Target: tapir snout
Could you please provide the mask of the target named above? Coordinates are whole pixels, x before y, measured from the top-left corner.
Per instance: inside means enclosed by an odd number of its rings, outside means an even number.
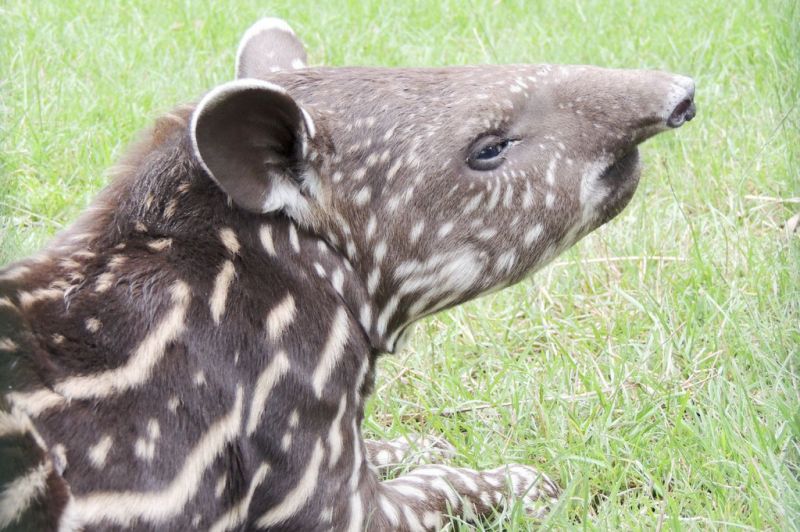
[[[694,101],[694,96],[695,90],[693,80],[686,78],[682,78],[686,80],[686,94],[682,100],[677,104],[667,120],[667,125],[673,128],[679,127],[685,123],[692,120],[696,114],[696,105]]]

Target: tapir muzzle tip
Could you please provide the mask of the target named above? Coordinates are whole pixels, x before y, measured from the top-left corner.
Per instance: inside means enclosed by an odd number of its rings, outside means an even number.
[[[694,99],[694,88],[693,88],[687,92],[687,96],[678,103],[670,115],[667,121],[667,125],[672,128],[676,128],[693,119],[696,115],[696,105]]]

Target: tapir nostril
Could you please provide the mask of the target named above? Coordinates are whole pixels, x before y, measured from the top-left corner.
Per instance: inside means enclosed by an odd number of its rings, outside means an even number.
[[[681,126],[684,123],[693,119],[696,113],[696,107],[692,97],[687,97],[680,102],[673,111],[667,121],[667,125],[674,128]]]

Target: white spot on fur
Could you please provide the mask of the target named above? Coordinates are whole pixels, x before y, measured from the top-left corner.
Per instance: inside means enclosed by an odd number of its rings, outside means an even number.
[[[338,462],[341,456],[343,437],[342,419],[347,405],[347,393],[344,393],[339,402],[337,413],[331,425],[328,436],[328,440],[330,451],[328,463],[328,468],[333,468]]]
[[[453,223],[451,222],[447,222],[440,227],[438,233],[437,233],[439,238],[444,238],[452,231],[453,227]]]
[[[164,215],[163,215],[166,219],[170,219],[174,215],[177,208],[177,199],[171,199],[167,204],[164,211]]]
[[[409,234],[409,242],[414,245],[419,239],[425,226],[425,222],[422,220],[418,220],[412,228]]]
[[[180,404],[180,399],[176,396],[172,396],[168,401],[167,406],[168,408],[173,414],[177,412],[177,409]]]
[[[36,437],[36,431],[31,422],[29,417],[17,409],[13,409],[12,412],[7,412],[0,409],[0,438],[14,434],[22,434],[29,433]],[[44,442],[39,442],[37,437],[37,443],[44,447]]]
[[[88,318],[85,322],[85,326],[87,330],[92,333],[98,332],[102,326],[102,323],[96,318]]]
[[[212,318],[215,324],[219,325],[222,316],[224,312],[230,286],[235,274],[235,268],[232,261],[226,259],[215,279],[212,294],[209,300],[209,306]]]
[[[395,294],[390,299],[382,310],[378,318],[376,327],[379,335],[382,335],[386,332],[389,321],[399,305],[400,297]]]
[[[122,255],[115,255],[109,260],[108,265],[109,269],[114,269],[119,268],[124,265],[127,261],[127,257]]]
[[[437,512],[430,511],[426,511],[423,515],[423,523],[426,527],[430,529],[437,530],[441,529],[442,525],[442,520],[441,515]]]
[[[483,199],[483,192],[482,192],[474,196],[473,196],[463,209],[463,214],[467,215],[474,211],[480,204]]]
[[[316,367],[312,376],[312,386],[318,399],[321,398],[324,387],[333,371],[338,363],[342,355],[349,336],[349,331],[347,313],[344,307],[339,307],[333,319],[329,333],[321,354],[320,359]]]
[[[14,352],[18,349],[18,345],[10,338],[0,338],[0,351]]]
[[[114,281],[114,274],[110,272],[106,272],[98,276],[97,280],[95,284],[95,292],[100,293],[104,293],[110,288]]]
[[[509,273],[513,267],[516,262],[516,252],[513,250],[508,250],[501,254],[498,258],[495,264],[495,271],[499,273]]]
[[[377,220],[374,214],[371,213],[367,224],[366,233],[366,238],[367,242],[371,241],[375,233],[377,226]]]
[[[555,183],[555,168],[557,160],[556,158],[552,158],[549,163],[546,172],[546,181],[548,185],[553,186]]]
[[[152,461],[155,454],[155,445],[160,436],[160,427],[156,419],[150,419],[147,428],[147,437],[141,437],[136,440],[134,448],[137,457],[148,462]]]
[[[358,426],[354,417],[351,425],[353,448],[353,468],[348,483],[351,493],[354,493],[358,487],[360,479],[360,475],[363,459],[361,447],[361,438]],[[366,373],[368,367],[367,360],[364,360],[356,382],[356,394],[363,384],[363,379]]]
[[[278,351],[274,356],[267,366],[259,375],[254,389],[246,427],[246,432],[248,436],[252,436],[256,430],[270,394],[275,386],[291,368],[285,351]]]
[[[259,235],[262,245],[269,255],[273,256],[273,257],[277,256],[276,253],[272,236],[271,226],[265,224],[260,227]]]
[[[513,196],[513,188],[511,184],[509,184],[506,188],[503,203],[506,208],[510,208],[512,206]]]
[[[340,268],[334,271],[334,272],[331,278],[331,282],[334,288],[339,295],[343,295],[343,285],[344,281],[343,274]]]
[[[376,152],[372,152],[367,158],[364,163],[368,168],[369,168],[375,165],[378,161],[380,155]]]
[[[324,523],[331,523],[333,518],[333,508],[330,506],[326,506],[321,510],[320,515],[320,520]]]
[[[289,225],[289,238],[290,244],[295,253],[300,253],[300,246],[299,239],[297,231],[295,224],[291,223]]]
[[[386,254],[387,250],[387,244],[385,240],[381,240],[376,246],[374,251],[375,263],[380,264],[383,260]]]
[[[269,313],[267,317],[266,324],[267,332],[269,337],[272,342],[276,342],[283,334],[287,326],[291,324],[294,319],[296,310],[294,299],[291,294],[287,294]]]
[[[223,473],[219,478],[215,486],[215,497],[219,499],[223,495],[225,488],[227,484],[227,473]]]
[[[530,247],[534,242],[538,240],[541,235],[543,231],[543,227],[541,223],[537,223],[537,224],[527,231],[524,236],[524,242],[526,246]]]
[[[368,303],[364,303],[360,310],[360,322],[365,331],[369,331],[371,327],[372,315],[372,306]]]
[[[356,195],[353,200],[356,205],[362,207],[370,201],[371,197],[371,187],[367,186],[361,189]]]
[[[51,459],[53,468],[56,473],[60,475],[64,472],[68,464],[67,462],[66,449],[64,445],[59,443],[52,447],[49,454]]]
[[[380,280],[381,272],[379,268],[375,266],[368,276],[367,283],[368,292],[370,296],[374,295],[377,288]]]
[[[497,230],[493,228],[486,228],[479,232],[477,236],[479,238],[483,240],[488,240],[494,238],[497,234]]]
[[[151,241],[147,245],[149,248],[155,251],[162,251],[172,246],[172,238],[162,238],[164,239],[159,239]]]
[[[402,158],[398,158],[392,165],[387,172],[386,177],[386,181],[391,181],[395,176],[401,167],[402,165]]]
[[[493,187],[488,203],[486,206],[486,210],[491,211],[495,209],[499,202],[500,196],[500,187]]]
[[[525,192],[523,198],[523,209],[530,209],[533,204],[533,191],[529,181],[525,181]]]
[[[383,141],[386,142],[390,140],[397,128],[396,124],[391,127],[391,128],[387,130],[383,137]]]
[[[92,465],[96,468],[100,469],[104,467],[108,454],[112,447],[113,443],[112,437],[106,434],[95,444],[88,449],[87,454]]]

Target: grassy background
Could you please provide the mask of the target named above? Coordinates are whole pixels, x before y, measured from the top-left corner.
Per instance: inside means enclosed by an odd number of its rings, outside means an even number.
[[[107,181],[104,171],[153,117],[231,77],[238,36],[256,18],[268,14],[286,17],[305,40],[314,64],[436,65],[489,62],[551,62],[658,68],[693,75],[698,83],[698,118],[682,130],[656,138],[644,147],[645,173],[637,196],[621,217],[588,238],[531,281],[424,322],[406,350],[383,361],[366,431],[373,436],[396,436],[407,431],[443,433],[460,449],[460,464],[486,468],[510,460],[538,464],[564,487],[567,495],[544,524],[553,529],[794,529],[800,521],[800,235],[789,235],[783,226],[800,208],[800,9],[796,0],[766,2],[714,0],[677,5],[672,1],[420,1],[416,2],[192,0],[155,2],[4,0],[0,9],[0,265],[31,252],[72,219]],[[518,514],[495,528],[527,528]]]

